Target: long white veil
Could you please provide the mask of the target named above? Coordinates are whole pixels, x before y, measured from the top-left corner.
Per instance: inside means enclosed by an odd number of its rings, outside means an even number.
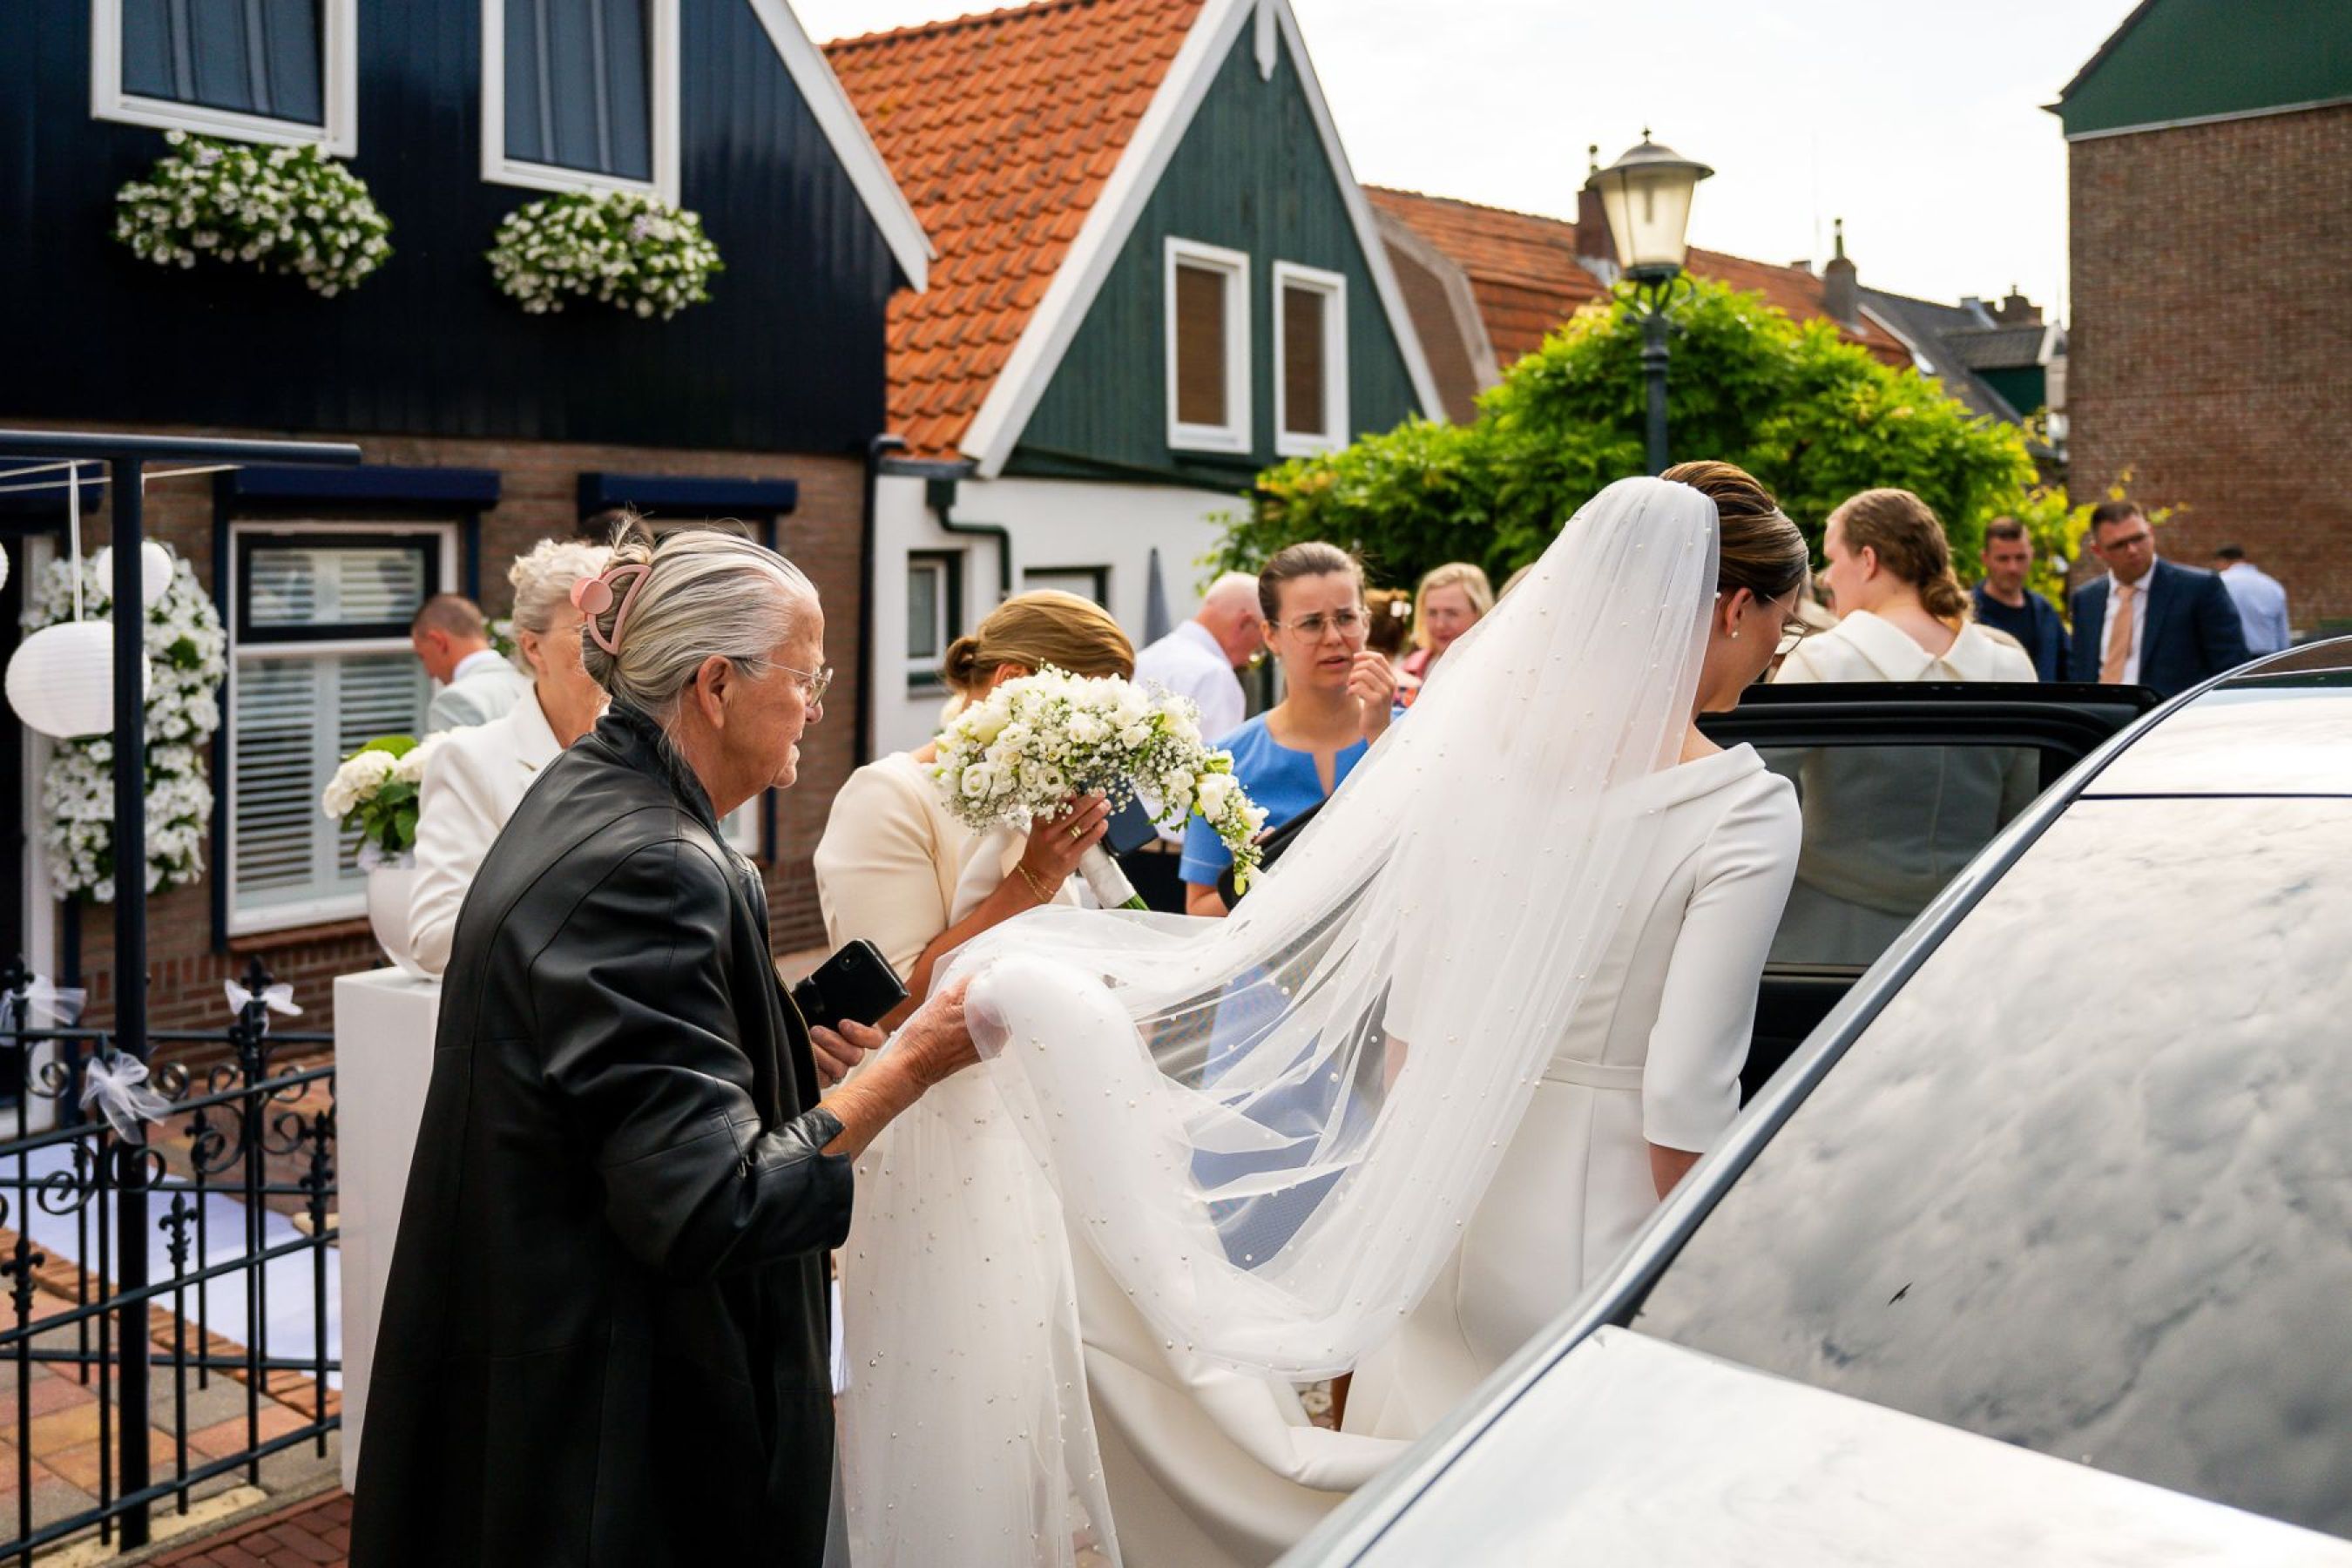
[[[1456,1246],[1569,1017],[1622,918],[1647,829],[1642,779],[1676,761],[1693,704],[1717,565],[1714,504],[1690,487],[1638,478],[1614,483],[1578,512],[1519,586],[1449,651],[1421,696],[1230,919],[1213,922],[1051,907],[983,933],[955,958],[986,1061],[899,1121],[859,1162],[857,1215],[844,1266],[851,1354],[844,1449],[855,1561],[863,1568],[958,1559],[1061,1563],[1089,1525],[1111,1562],[1119,1558],[1088,1409],[1070,1248],[1088,1247],[1179,1365],[1297,1382],[1336,1374],[1393,1332]],[[1354,1485],[1386,1451],[1338,1435],[1271,1436],[1214,1396],[1209,1413],[1242,1447],[1310,1487]]]

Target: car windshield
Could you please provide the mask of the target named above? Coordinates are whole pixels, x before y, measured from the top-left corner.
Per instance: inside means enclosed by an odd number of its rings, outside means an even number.
[[[2078,801],[1987,894],[1891,1000],[1667,1266],[1633,1321],[1637,1330],[1744,1363],[2060,1457],[2349,1537],[2352,1533],[2352,800],[2117,798]]]

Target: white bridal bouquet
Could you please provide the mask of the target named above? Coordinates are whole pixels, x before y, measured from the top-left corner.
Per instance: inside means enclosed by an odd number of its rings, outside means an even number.
[[[428,759],[443,737],[436,735],[420,742],[403,734],[373,739],[341,763],[321,794],[323,813],[362,835],[354,860],[361,870],[406,864],[415,842],[421,783]]]
[[[1260,855],[1255,841],[1266,813],[1250,801],[1233,774],[1231,755],[1204,744],[1192,704],[1181,699],[1154,696],[1118,678],[1081,678],[1050,667],[1036,674],[1005,682],[957,714],[940,737],[932,774],[951,814],[977,831],[1006,827],[1026,830],[1034,818],[1056,816],[1073,794],[1103,793],[1117,808],[1139,796],[1161,826],[1174,826],[1198,812],[1233,853],[1237,884],[1244,888]],[[1083,857],[1079,870],[1104,908],[1145,908],[1115,862],[1097,844]]]

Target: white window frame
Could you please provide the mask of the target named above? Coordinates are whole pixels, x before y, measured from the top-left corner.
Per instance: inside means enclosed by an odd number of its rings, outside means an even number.
[[[936,571],[940,581],[935,629],[939,632],[939,652],[928,657],[917,657],[908,650],[902,655],[908,691],[919,696],[946,690],[940,668],[948,647],[961,632],[962,601],[961,588],[965,564],[962,552],[925,550],[908,552],[906,569],[909,579],[917,571]],[[915,629],[910,617],[900,644],[903,650],[912,642]]]
[[[505,0],[481,0],[481,177],[486,183],[558,193],[588,190],[636,192],[655,195],[674,206],[680,204],[679,0],[648,0],[650,151],[653,178],[643,181],[509,158],[505,144],[504,85]]]
[[[343,895],[276,906],[265,910],[239,910],[235,877],[237,853],[236,800],[238,784],[235,722],[240,667],[244,658],[315,658],[392,651],[387,638],[336,639],[260,645],[241,652],[235,630],[238,625],[238,549],[243,539],[289,534],[432,535],[441,539],[439,582],[430,587],[434,593],[457,592],[461,531],[457,522],[401,520],[332,521],[274,518],[230,521],[228,583],[219,585],[217,593],[228,633],[227,676],[223,697],[223,757],[226,780],[215,803],[224,826],[222,857],[212,873],[226,879],[224,901],[228,935],[242,936],[283,931],[362,917],[367,912],[364,889]]]
[[[1272,266],[1271,329],[1274,349],[1275,445],[1278,455],[1286,457],[1310,456],[1346,445],[1349,419],[1346,278],[1338,273],[1277,259]],[[1286,379],[1286,290],[1292,287],[1318,294],[1324,299],[1324,430],[1315,435],[1292,432],[1287,429]]]
[[[130,93],[122,88],[121,0],[91,0],[90,114],[97,119],[254,142],[292,145],[316,144],[333,155],[349,158],[358,151],[357,0],[322,0],[320,26],[322,123],[316,125]]]
[[[1168,444],[1172,449],[1244,454],[1253,451],[1251,396],[1252,387],[1250,258],[1246,253],[1171,237],[1165,243],[1163,281],[1166,419]],[[1225,367],[1227,423],[1217,426],[1189,424],[1179,420],[1179,375],[1176,275],[1181,263],[1223,273],[1227,279]]]

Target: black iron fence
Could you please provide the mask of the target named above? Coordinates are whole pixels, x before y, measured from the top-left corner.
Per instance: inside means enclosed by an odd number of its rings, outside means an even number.
[[[197,1487],[239,1471],[258,1486],[263,1458],[308,1443],[321,1456],[341,1416],[329,1379],[341,1366],[330,1351],[336,1184],[332,1037],[271,1031],[267,973],[256,961],[245,978],[250,996],[221,1032],[152,1031],[152,1046],[198,1063],[158,1066],[146,1085],[159,1096],[120,1133],[87,1089],[130,1067],[109,1031],[37,1026],[28,1019],[33,982],[21,964],[0,976],[0,1070],[15,1104],[0,1115],[0,1243],[8,1306],[0,1337],[0,1379],[13,1372],[16,1487],[14,1538],[0,1543],[0,1557],[30,1565],[37,1551],[90,1529],[128,1548],[147,1542],[150,1509],[167,1500],[184,1512]],[[51,1403],[37,1384],[60,1376],[95,1393],[97,1484],[78,1480],[60,1513],[61,1486],[36,1451],[36,1403]],[[191,1447],[191,1401],[224,1381],[242,1384],[243,1443]]]

